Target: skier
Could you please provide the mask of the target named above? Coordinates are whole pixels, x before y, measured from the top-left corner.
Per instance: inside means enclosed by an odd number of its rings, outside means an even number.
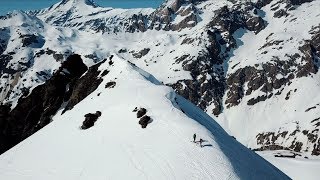
[[[196,132],[193,136],[193,141],[195,144],[196,136]]]
[[[202,145],[203,139],[200,138],[199,144],[200,142],[200,147],[202,147]]]

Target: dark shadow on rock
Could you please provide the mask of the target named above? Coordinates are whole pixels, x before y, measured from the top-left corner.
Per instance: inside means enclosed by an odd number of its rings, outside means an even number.
[[[17,105],[10,112],[10,105],[0,105],[0,155],[4,152],[20,142],[51,122],[52,118],[62,106],[62,104],[66,103],[65,111],[70,109],[94,91],[102,81],[99,77],[100,71],[99,73],[98,68],[104,61],[97,64],[89,68],[89,70],[82,60],[80,55],[74,54],[68,57],[62,64],[60,68],[52,75],[52,77],[43,84],[35,87],[29,95],[23,96],[19,99]]]
[[[17,106],[10,112],[3,112],[1,116],[3,117],[0,129],[0,153],[2,153],[43,127],[51,121],[51,117],[57,112],[63,102],[67,86],[72,83],[88,70],[79,55],[74,54],[68,57],[66,61],[62,63],[61,67],[54,73],[52,77],[43,84],[35,87],[29,96],[20,98],[18,101]],[[6,109],[2,104],[2,109]]]
[[[95,90],[96,90],[103,80],[103,79],[99,77],[100,72],[98,69],[100,65],[106,61],[106,58],[105,60],[90,67],[86,73],[85,75],[73,82],[69,88],[69,96],[65,97],[68,101],[68,102],[63,112],[63,113],[67,111],[68,110],[70,110],[77,104],[90,94]]]

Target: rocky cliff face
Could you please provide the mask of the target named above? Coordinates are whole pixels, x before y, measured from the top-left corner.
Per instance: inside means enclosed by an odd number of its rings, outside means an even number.
[[[1,146],[0,153],[2,153],[34,133],[46,125],[51,122],[51,118],[56,114],[58,110],[63,109],[62,113],[73,108],[78,103],[85,98],[99,86],[102,80],[99,76],[101,72],[97,69],[103,61],[93,66],[88,69],[81,59],[80,55],[74,54],[76,55],[70,55],[53,76],[43,84],[38,86],[31,91],[33,92],[26,92],[19,100],[16,106],[11,110],[10,105],[8,104],[0,106],[1,113],[0,126],[1,132],[0,137],[1,141],[0,148]]]

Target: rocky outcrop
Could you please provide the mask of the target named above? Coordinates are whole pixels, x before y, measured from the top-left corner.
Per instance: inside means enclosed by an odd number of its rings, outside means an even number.
[[[19,99],[18,103],[15,108],[11,110],[6,107],[9,105],[2,105],[3,112],[1,122],[2,126],[0,127],[1,131],[0,138],[1,139],[0,148],[1,153],[18,143],[46,125],[51,121],[51,116],[53,116],[61,106],[64,100],[68,84],[71,83],[81,76],[88,68],[83,63],[79,55],[72,55],[65,61],[57,72],[44,84],[34,88],[30,94]]]
[[[107,83],[106,82],[105,88],[110,88],[108,89],[113,88],[116,86],[116,82],[112,81],[111,81]]]
[[[314,28],[311,40],[305,41],[303,45],[298,48],[300,50],[300,54],[296,53],[292,55],[286,54],[286,60],[281,60],[275,56],[268,63],[260,64],[256,64],[256,66],[249,66],[239,69],[235,72],[229,75],[226,82],[228,88],[227,93],[227,97],[225,104],[229,107],[238,105],[243,97],[249,95],[255,91],[259,90],[265,95],[254,97],[247,102],[248,105],[253,105],[261,101],[263,101],[275,95],[281,95],[283,86],[289,85],[294,78],[306,77],[318,72],[319,66],[319,56],[320,48],[319,44],[320,38],[319,28]],[[274,44],[279,44],[279,42],[273,41],[272,43],[268,42],[260,48],[271,46]]]
[[[20,98],[17,105],[11,110],[9,105],[0,105],[0,153],[2,153],[13,146],[34,133],[46,125],[51,121],[51,117],[59,110],[64,102],[66,102],[66,107],[64,111],[71,109],[75,105],[95,90],[102,80],[99,77],[100,72],[98,68],[104,61],[89,68],[89,70],[83,62],[80,56],[75,54],[68,57],[66,61],[62,63],[62,64],[58,71],[48,80],[43,84],[36,87],[29,93],[25,93],[25,96]]]
[[[33,47],[42,47],[44,43],[44,41],[42,37],[34,35],[35,34],[24,34],[26,35],[22,35],[18,38],[20,38],[22,42],[22,47],[32,46],[33,44]]]
[[[151,121],[151,120],[150,116],[144,115],[146,116],[141,117],[139,121],[139,123],[143,129],[147,127],[147,126]]]
[[[258,151],[269,150],[288,150],[301,153],[302,152],[310,151],[312,155],[320,155],[320,138],[318,137],[319,127],[320,126],[313,126],[316,127],[312,130],[300,130],[299,126],[297,124],[297,129],[291,132],[278,130],[280,131],[276,132],[268,132],[260,133],[256,136],[258,148],[253,149]],[[307,139],[307,143],[303,143],[303,139]],[[292,144],[288,146],[286,144]]]
[[[42,49],[39,51],[35,53],[34,58],[38,58],[41,57],[41,56],[46,54],[47,55],[52,55],[55,60],[59,62],[61,62],[63,60],[64,56],[63,54],[59,53],[48,48],[44,49]]]
[[[0,54],[1,54],[6,50],[8,43],[10,35],[10,33],[9,35],[10,31],[9,28],[0,28]]]
[[[91,128],[93,125],[94,127],[94,125],[97,120],[101,115],[101,112],[100,111],[96,111],[96,113],[89,113],[84,115],[85,119],[83,122],[83,123],[80,128],[80,129],[85,130]]]
[[[143,116],[147,113],[147,110],[144,108],[140,108],[137,112],[137,118],[141,118]]]
[[[236,41],[233,36],[236,31],[241,28],[250,30],[258,33],[265,28],[266,24],[260,16],[249,13],[251,11],[258,11],[253,3],[247,3],[244,9],[237,5],[232,8],[225,6],[215,11],[215,15],[207,26],[208,30],[205,35],[209,38],[209,43],[205,52],[199,53],[199,57],[189,57],[188,55],[184,55],[179,58],[177,58],[176,63],[182,63],[183,70],[191,72],[192,80],[180,80],[174,84],[170,84],[179,94],[188,99],[202,109],[206,110],[210,105],[212,113],[217,116],[222,112],[223,106],[222,98],[226,90],[226,86],[229,86],[225,76],[227,69],[225,69],[224,64],[228,58],[228,54],[232,49],[237,47]],[[186,38],[182,43],[193,43],[194,40]]]
[[[289,2],[293,5],[300,5],[304,3],[311,2],[314,0],[289,0]]]
[[[212,113],[216,115],[220,114],[223,106],[222,103],[222,99],[225,88],[224,83],[223,72],[223,68],[218,64],[220,63],[215,61],[211,55],[205,54],[205,55],[198,57],[197,60],[183,61],[183,69],[186,71],[190,71],[193,79],[189,80],[180,80],[174,84],[168,84],[179,94],[192,102],[202,109],[205,110],[208,106],[213,104],[214,106]],[[214,69],[211,67],[217,67]]]
[[[102,79],[99,75],[101,73],[98,69],[101,64],[105,63],[107,59],[106,59],[90,67],[86,73],[85,75],[84,75],[80,78],[70,84],[69,87],[68,91],[66,92],[66,96],[67,104],[63,112],[64,112],[71,109],[77,104],[90,94],[95,90],[96,90],[103,80]]]
[[[150,49],[151,48],[145,48],[137,52],[132,52],[133,57],[137,58],[141,58],[149,53]]]

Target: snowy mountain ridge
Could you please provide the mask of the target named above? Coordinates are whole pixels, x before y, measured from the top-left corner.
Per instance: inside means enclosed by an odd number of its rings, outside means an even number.
[[[316,9],[320,4],[319,0],[257,1],[218,1],[210,0],[198,1],[176,0],[166,1],[158,9],[125,9],[103,8],[90,1],[78,0],[60,2],[46,9],[27,13],[18,11],[0,18],[0,38],[1,80],[1,90],[2,103],[9,105],[12,110],[19,106],[18,99],[29,96],[36,87],[48,81],[59,69],[62,63],[73,53],[80,54],[86,66],[90,67],[105,60],[109,55],[114,55],[129,62],[150,73],[162,83],[173,88],[175,92],[192,102],[213,118],[231,135],[248,148],[265,152],[269,150],[284,156],[289,152],[293,157],[302,158],[317,159],[320,151],[319,126],[319,92],[320,15]],[[41,115],[39,123],[16,120],[11,124],[7,119],[7,110],[3,110],[4,123],[0,126],[2,130],[2,138],[9,136],[12,141],[2,144],[3,151],[19,142],[50,122],[49,115]],[[23,130],[23,134],[15,133]]]
[[[75,106],[64,113],[63,109],[58,110],[51,123],[38,132],[0,156],[0,176],[6,179],[75,179],[102,179],[106,177],[114,179],[124,179],[129,177],[135,179],[183,179],[187,178],[196,179],[254,179],[258,178],[265,179],[289,179],[288,177],[266,161],[240,144],[231,137],[211,118],[200,109],[180,96],[176,95],[172,89],[163,85],[149,74],[123,59],[111,56],[108,60],[91,67],[80,79],[70,83],[69,87],[73,89],[71,96],[65,107],[76,98],[75,94],[83,92],[83,87],[90,85],[94,79],[90,78],[89,84],[85,84],[81,79],[85,79],[93,73],[97,79],[103,79],[93,92]],[[63,64],[60,72],[55,74],[48,83],[53,83],[57,79],[70,76],[81,75],[78,69],[72,64],[81,62],[80,56],[72,56]],[[87,112],[98,111],[102,114],[92,128],[81,130],[83,115]],[[146,116],[152,119],[144,130],[139,126],[134,107],[142,107],[146,109]],[[205,140],[202,149],[187,136],[197,131],[199,141],[199,136]],[[47,109],[44,111],[49,112],[57,101],[53,99],[45,99]],[[32,94],[25,98],[25,103],[34,95],[38,96],[39,89],[35,89]],[[50,142],[40,151],[36,150],[49,140]],[[56,82],[64,84],[61,80]],[[74,88],[71,84],[75,84]]]

